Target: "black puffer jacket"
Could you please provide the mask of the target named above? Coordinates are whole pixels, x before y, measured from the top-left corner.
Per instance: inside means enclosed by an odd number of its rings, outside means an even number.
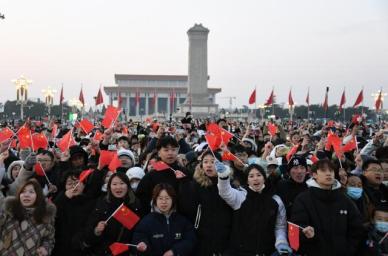
[[[191,205],[189,205],[189,209],[184,209],[186,214],[192,221],[195,225],[198,237],[198,243],[196,255],[201,256],[212,256],[212,255],[226,252],[230,246],[229,245],[232,226],[233,210],[219,195],[217,184],[218,180],[218,177],[211,178],[206,176],[202,168],[198,165],[194,174],[194,179],[189,186],[185,186],[186,189],[190,187],[190,191],[185,190],[183,194],[186,195],[185,202],[191,201]]]
[[[118,199],[114,198],[109,201],[106,197],[102,197],[97,201],[96,206],[92,214],[90,215],[87,227],[86,229],[80,238],[80,243],[82,243],[89,248],[87,255],[110,255],[109,247],[112,243],[117,242],[126,243],[130,243],[132,239],[133,229],[129,230],[125,227],[118,221],[114,218],[111,218],[108,223],[104,230],[100,236],[95,236],[94,230],[97,225],[99,221],[106,221],[121,204],[123,200]],[[136,199],[131,203],[124,202],[124,203],[129,209],[140,217],[142,216],[141,208],[139,201]]]
[[[180,194],[180,185],[183,181],[187,180],[187,177],[179,179],[176,177],[175,173],[172,169],[181,171],[186,174],[186,171],[184,167],[180,166],[176,162],[170,165],[171,169],[167,169],[158,171],[151,171],[147,173],[141,180],[136,191],[136,195],[139,199],[142,205],[143,210],[147,213],[151,212],[150,211],[150,204],[152,197],[152,191],[156,185],[162,183],[166,183],[172,186],[176,190],[178,197]],[[178,205],[179,203],[179,197],[178,199]]]
[[[54,203],[57,207],[57,213],[55,225],[55,246],[52,256],[65,256],[69,255],[78,256],[86,255],[82,250],[82,246],[77,239],[80,231],[84,228],[90,215],[94,209],[96,200],[90,198],[83,195],[76,196],[70,199],[66,197],[64,191],[58,195],[54,201]]]
[[[315,235],[312,239],[307,239],[300,231],[300,247],[299,252],[309,255],[325,256],[329,255],[334,256],[350,256],[355,254],[361,240],[363,230],[360,213],[352,201],[339,190],[341,186],[337,180],[333,190],[322,190],[313,178],[307,181],[309,189],[298,196],[295,200],[292,214],[291,221],[303,227],[310,226],[314,227]]]
[[[287,216],[288,220],[291,217],[292,209],[295,199],[299,194],[307,190],[307,186],[305,182],[301,183],[296,183],[292,178],[286,180],[282,180],[277,184],[276,193],[282,200],[286,208]]]

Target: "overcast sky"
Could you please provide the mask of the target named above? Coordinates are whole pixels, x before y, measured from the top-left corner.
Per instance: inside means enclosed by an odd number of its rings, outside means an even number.
[[[208,50],[209,87],[219,87],[223,90],[216,101],[222,106],[228,106],[229,100],[221,97],[237,96],[233,106],[247,105],[249,95],[256,85],[258,89],[258,102],[263,103],[274,86],[279,102],[286,102],[289,90],[292,86],[295,103],[304,104],[307,88],[310,87],[311,103],[322,103],[325,87],[330,85],[329,104],[338,104],[344,87],[346,87],[347,105],[352,105],[360,89],[364,87],[365,105],[373,105],[371,94],[381,87],[387,92],[388,86],[388,0],[244,0],[240,1],[232,0],[154,0],[150,1],[110,0],[72,0],[62,1],[36,0],[32,1],[0,0],[0,11],[6,18],[0,21],[0,102],[17,97],[11,80],[23,75],[34,81],[30,88],[30,97],[42,97],[41,90],[49,86],[57,89],[56,104],[59,99],[59,93],[62,82],[66,99],[77,97],[82,83],[84,87],[84,95],[90,105],[100,85],[114,85],[114,74],[145,74],[186,75],[188,68],[188,45],[187,30],[196,23],[201,23],[209,29]]]

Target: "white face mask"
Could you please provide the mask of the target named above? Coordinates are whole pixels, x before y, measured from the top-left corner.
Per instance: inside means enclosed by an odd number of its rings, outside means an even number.
[[[137,181],[133,182],[130,184],[130,185],[133,191],[136,191],[139,184],[139,182]]]
[[[381,183],[384,184],[387,188],[388,186],[388,180],[384,181]]]
[[[103,184],[101,188],[101,189],[103,192],[107,192],[107,184]]]

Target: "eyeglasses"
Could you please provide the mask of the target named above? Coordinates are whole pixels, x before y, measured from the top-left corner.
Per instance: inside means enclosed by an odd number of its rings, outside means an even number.
[[[370,168],[366,170],[369,171],[377,173],[382,173],[383,171],[383,169],[381,168]]]

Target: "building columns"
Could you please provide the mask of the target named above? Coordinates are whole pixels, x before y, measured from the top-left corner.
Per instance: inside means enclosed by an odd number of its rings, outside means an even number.
[[[149,94],[147,93],[145,93],[145,115],[147,115],[148,117],[149,113]]]

